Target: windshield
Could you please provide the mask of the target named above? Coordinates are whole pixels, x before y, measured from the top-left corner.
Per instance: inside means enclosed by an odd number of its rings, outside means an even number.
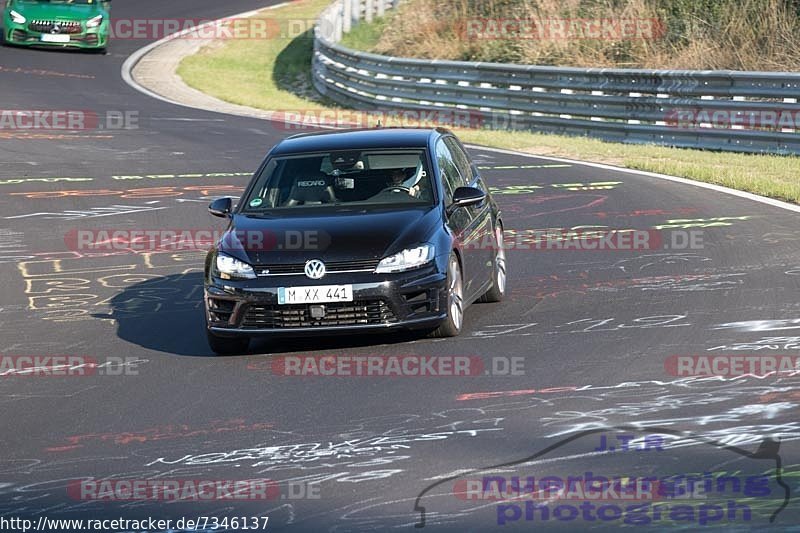
[[[367,210],[390,207],[416,207],[433,205],[434,198],[425,150],[371,150],[367,151],[341,151],[326,153],[274,158],[265,166],[249,196],[245,199],[243,212],[247,214],[265,214],[272,211],[307,210],[335,207],[349,207]]]

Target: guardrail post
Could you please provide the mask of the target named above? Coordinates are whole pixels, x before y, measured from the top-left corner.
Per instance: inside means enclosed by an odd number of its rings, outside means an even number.
[[[357,25],[361,19],[361,0],[350,0],[352,5],[351,10],[352,22],[352,26]]]
[[[353,5],[351,0],[341,0],[343,5],[342,16],[342,33],[346,34],[351,30],[352,20],[352,5]]]
[[[365,21],[368,23],[372,22],[375,9],[375,0],[366,0],[365,5]]]
[[[343,6],[341,2],[336,3],[336,10],[333,16],[334,24],[334,32],[335,38],[334,42],[340,42],[343,37],[343,22],[344,18],[343,11]]]

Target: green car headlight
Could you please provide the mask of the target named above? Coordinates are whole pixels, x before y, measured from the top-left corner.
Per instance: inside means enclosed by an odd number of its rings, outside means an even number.
[[[87,21],[86,26],[88,28],[93,28],[97,27],[101,25],[103,21],[103,17],[102,15],[98,15],[98,16],[92,18]]]
[[[22,24],[26,23],[27,19],[21,14],[15,10],[11,10],[10,13],[9,12],[12,21],[17,24]]]

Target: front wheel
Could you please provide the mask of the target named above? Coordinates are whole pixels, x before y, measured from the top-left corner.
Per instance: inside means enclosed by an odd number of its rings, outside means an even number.
[[[493,285],[488,291],[481,296],[479,302],[499,302],[503,300],[506,294],[506,263],[507,265],[504,243],[504,237],[502,225],[498,224],[495,230],[495,253],[493,271]]]
[[[207,330],[207,337],[210,348],[218,355],[232,355],[244,353],[248,349],[249,343],[249,338],[245,337],[239,337],[229,338],[217,336]]]
[[[451,337],[458,336],[462,329],[464,313],[463,284],[463,279],[459,262],[454,251],[450,256],[448,264],[447,279],[447,317],[442,323],[433,333],[433,337]]]

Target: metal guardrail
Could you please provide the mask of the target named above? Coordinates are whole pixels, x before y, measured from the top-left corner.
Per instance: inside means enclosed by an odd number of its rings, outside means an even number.
[[[399,0],[337,0],[322,13],[315,28],[312,79],[317,90],[339,104],[350,107],[387,112],[402,111],[452,112],[453,116],[473,126],[587,136],[613,141],[755,153],[800,154],[800,74],[769,72],[662,70],[553,67],[401,58],[354,51],[337,43],[361,20],[369,21],[395,7]]]

